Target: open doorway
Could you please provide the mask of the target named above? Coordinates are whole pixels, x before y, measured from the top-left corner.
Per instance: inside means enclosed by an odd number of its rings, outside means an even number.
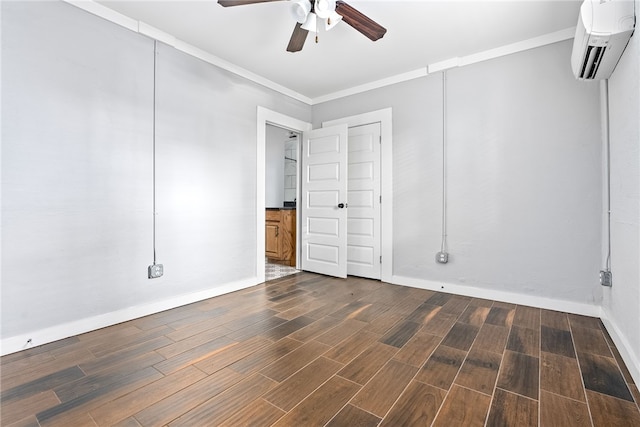
[[[265,230],[266,218],[266,190],[265,186],[266,170],[266,141],[267,125],[271,125],[301,134],[312,129],[312,124],[259,106],[257,108],[257,135],[256,142],[257,144],[256,207],[256,276],[258,283],[265,282],[266,262],[265,252],[266,246],[266,234]],[[296,210],[296,236],[299,236],[299,231],[300,225],[299,218],[299,214]],[[299,246],[297,243],[296,248],[296,267],[299,267]],[[296,199],[300,202],[299,190],[296,190],[297,195]],[[300,176],[299,169],[299,162],[297,162],[298,176]]]
[[[300,132],[293,131],[267,122],[266,127],[265,160],[265,281],[271,280],[296,273],[297,255],[297,222],[298,176],[298,155],[301,136]]]

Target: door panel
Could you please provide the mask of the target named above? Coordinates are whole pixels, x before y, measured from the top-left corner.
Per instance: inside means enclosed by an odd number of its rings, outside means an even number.
[[[339,208],[339,203],[347,204],[347,156],[347,125],[334,126],[303,133],[301,190],[302,206],[301,220],[302,224],[301,234],[301,269],[337,277],[347,277],[347,208]]]
[[[348,175],[347,270],[349,275],[371,278],[380,279],[380,259],[381,249],[380,222],[381,218],[380,211],[380,122],[367,125],[349,128],[348,139]]]

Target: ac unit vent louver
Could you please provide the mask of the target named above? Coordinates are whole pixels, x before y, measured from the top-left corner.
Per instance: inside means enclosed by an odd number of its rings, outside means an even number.
[[[599,46],[588,46],[584,61],[578,78],[585,79],[593,79],[596,74],[598,70],[603,56],[605,51],[605,47]]]

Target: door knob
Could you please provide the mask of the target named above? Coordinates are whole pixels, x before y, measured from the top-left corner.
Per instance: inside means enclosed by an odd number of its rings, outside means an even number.
[[[339,203],[338,205],[338,209],[339,208],[341,209],[346,207],[347,205],[343,203]]]

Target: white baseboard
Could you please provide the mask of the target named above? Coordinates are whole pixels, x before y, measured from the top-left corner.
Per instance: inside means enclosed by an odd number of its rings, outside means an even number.
[[[149,303],[74,321],[54,326],[7,338],[3,338],[0,342],[0,355],[6,355],[73,336],[120,323],[181,306],[250,287],[259,283],[258,278],[254,277],[249,279],[245,279],[202,291],[178,296],[165,300]],[[28,339],[32,340],[27,344]]]
[[[594,317],[600,317],[601,310],[599,305],[594,305],[550,298],[528,295],[520,293],[508,292],[492,289],[486,289],[470,286],[466,286],[394,275],[390,283],[418,288],[462,295],[476,298],[480,298],[505,302],[577,314]]]
[[[601,313],[600,317],[614,343],[633,378],[635,384],[640,384],[640,355],[636,354],[628,341],[617,326],[617,324],[612,320],[613,318],[604,307],[601,307]]]

